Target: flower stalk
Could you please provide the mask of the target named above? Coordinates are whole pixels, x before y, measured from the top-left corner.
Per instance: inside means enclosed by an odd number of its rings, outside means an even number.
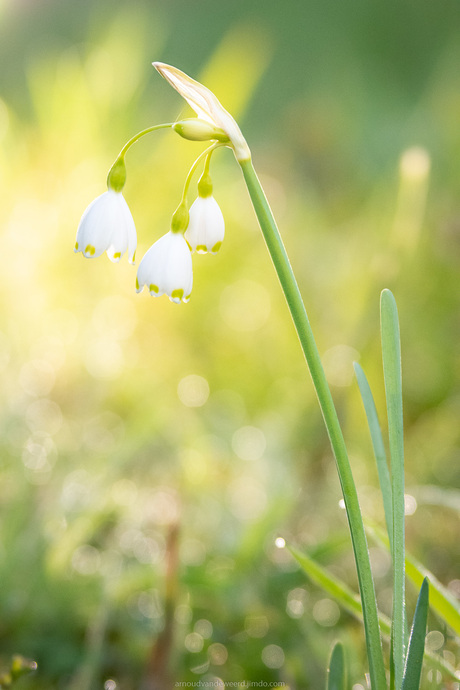
[[[370,668],[371,686],[373,690],[383,690],[387,689],[376,601],[367,542],[356,489],[341,428],[314,337],[297,283],[278,229],[267,200],[250,158],[239,161],[252,203],[290,311],[311,375],[336,462],[347,514],[355,557],[366,632],[366,643]]]

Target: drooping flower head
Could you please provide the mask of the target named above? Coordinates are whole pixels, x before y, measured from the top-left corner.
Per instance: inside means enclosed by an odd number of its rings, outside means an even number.
[[[209,171],[209,157],[204,172],[200,180],[198,186],[198,196],[190,208],[189,217],[189,223],[185,233],[185,237],[193,252],[202,253],[217,253],[223,241],[225,232],[225,224],[223,215],[218,204],[212,194],[213,188]]]
[[[251,156],[249,148],[236,121],[223,107],[215,95],[206,87],[190,77],[180,70],[174,67],[161,62],[153,62],[154,67],[188,103],[200,119],[206,121],[224,132],[228,138],[238,161],[248,160]]]
[[[118,262],[127,249],[130,263],[134,264],[137,241],[135,225],[129,208],[121,192],[110,188],[94,200],[85,210],[78,226],[74,252],[82,252],[86,258],[95,258],[106,252],[111,261]]]
[[[185,237],[193,252],[202,253],[209,253],[216,254],[220,247],[224,238],[225,230],[225,224],[223,215],[213,195],[206,197],[198,196],[190,208],[190,222]]]
[[[175,232],[171,230],[154,243],[143,257],[138,268],[136,286],[136,291],[140,293],[145,285],[152,296],[168,295],[171,301],[177,303],[189,301],[193,283],[192,262],[190,250],[182,232]]]

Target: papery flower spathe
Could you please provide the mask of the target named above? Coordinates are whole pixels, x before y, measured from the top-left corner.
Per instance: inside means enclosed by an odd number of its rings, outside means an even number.
[[[160,62],[154,62],[153,65],[157,70],[178,92],[188,103],[200,119],[207,121],[224,132],[228,137],[233,148],[238,161],[248,160],[251,156],[249,148],[236,121],[223,107],[217,98],[209,89],[193,79],[177,68]]]
[[[152,245],[140,262],[137,274],[136,291],[140,293],[145,285],[152,296],[168,295],[171,301],[177,303],[189,301],[193,283],[193,278],[191,252],[182,232],[170,231]]]
[[[118,262],[127,249],[130,263],[134,264],[135,255],[137,244],[137,238],[135,226],[131,213],[122,193],[109,189],[91,203],[84,212],[79,224],[76,237],[75,252],[82,252],[85,257],[90,258],[99,257],[105,250],[111,261]]]
[[[225,230],[225,224],[223,215],[213,195],[204,197],[198,196],[190,208],[190,219],[188,227],[185,233],[185,238],[189,244],[193,252],[202,253],[208,253],[216,254],[220,247],[224,238]]]

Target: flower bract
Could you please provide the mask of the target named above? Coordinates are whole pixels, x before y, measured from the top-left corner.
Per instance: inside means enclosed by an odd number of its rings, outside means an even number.
[[[152,296],[168,295],[171,301],[177,303],[189,301],[193,282],[192,264],[191,253],[182,233],[170,231],[153,244],[140,262],[137,274],[136,291],[140,293],[145,285]]]
[[[223,131],[228,137],[233,148],[238,161],[248,160],[251,156],[249,148],[236,121],[223,107],[215,95],[206,87],[175,67],[159,62],[153,62],[154,67],[178,92],[188,103],[200,119],[204,120]]]
[[[111,261],[118,262],[127,249],[130,264],[134,262],[137,240],[136,230],[131,213],[122,193],[109,189],[93,201],[84,212],[79,224],[76,237],[75,252],[82,252],[86,258],[96,258],[106,251]]]
[[[223,241],[225,232],[225,224],[222,212],[214,197],[212,195],[204,197],[198,196],[190,208],[190,219],[188,227],[185,234],[185,238],[189,244],[192,250],[198,253],[217,253]]]

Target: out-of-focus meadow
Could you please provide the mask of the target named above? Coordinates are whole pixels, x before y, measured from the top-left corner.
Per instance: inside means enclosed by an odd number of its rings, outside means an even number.
[[[214,192],[226,219],[226,239],[217,257],[195,256],[193,297],[187,306],[134,293],[135,271],[124,258],[118,266],[103,256],[90,262],[72,252],[80,215],[93,198],[104,191],[107,171],[125,140],[145,127],[190,113],[151,66],[152,59],[170,62],[207,84],[242,125],[298,278],[343,424],[363,510],[371,519],[383,520],[377,476],[352,364],[357,359],[367,372],[386,429],[379,336],[379,292],[391,287],[398,303],[402,334],[408,506],[407,548],[459,596],[458,549],[459,414],[460,102],[460,12],[456,2],[322,2],[318,0],[279,2],[100,2],[60,0],[0,1],[1,372],[0,559],[0,655],[5,668],[14,652],[38,661],[38,672],[18,682],[18,688],[138,689],[163,645],[176,681],[278,681],[298,690],[323,688],[330,643],[340,637],[347,645],[353,682],[366,686],[362,627],[308,581],[287,553],[273,545],[279,534],[312,554],[356,589],[352,552],[334,464],[306,367],[237,166],[230,152],[217,152],[212,165]],[[203,147],[164,131],[144,139],[127,156],[128,180],[124,191],[138,230],[138,257],[168,229],[188,168]],[[392,603],[388,555],[371,544],[380,608],[388,613]],[[452,663],[459,662],[459,649],[449,632],[432,619],[433,645]],[[164,631],[168,617],[173,619],[172,640]],[[444,687],[433,674],[430,687]]]

